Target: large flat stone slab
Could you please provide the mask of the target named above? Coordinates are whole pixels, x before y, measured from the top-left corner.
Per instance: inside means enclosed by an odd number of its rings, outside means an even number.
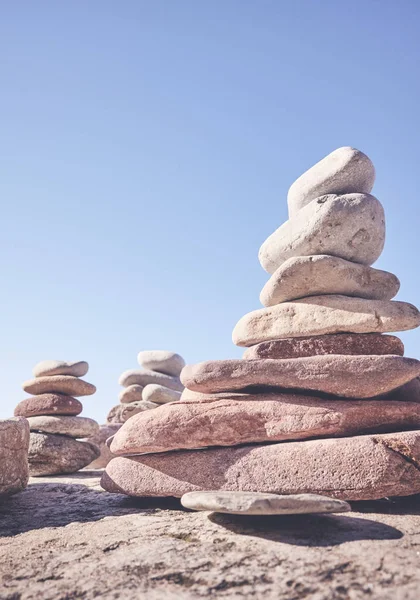
[[[313,494],[282,495],[254,492],[232,491],[206,491],[202,492],[190,492],[182,496],[181,503],[184,507],[192,510],[217,512],[225,514],[248,515],[288,515],[301,514],[346,512],[351,510],[350,505],[346,502],[324,496]]]
[[[37,433],[31,432],[30,437],[28,461],[29,459],[29,471],[31,476],[39,476],[64,473],[73,473],[85,467],[100,455],[99,448],[89,442],[81,441],[62,435],[43,433]]]
[[[315,255],[311,256],[293,257],[285,261],[273,274],[263,288],[260,295],[260,301],[265,306],[272,306],[280,303],[310,296],[330,294],[352,296],[369,299],[389,300],[396,296],[400,287],[400,283],[397,277],[391,273],[332,256],[324,255]]]
[[[28,419],[30,430],[43,433],[49,433],[67,435],[73,438],[83,438],[99,433],[99,424],[94,420],[86,417],[70,416],[43,415],[39,416],[28,417]]]
[[[153,371],[144,369],[131,369],[122,373],[119,379],[119,384],[125,387],[133,385],[139,385],[144,387],[149,384],[162,385],[170,389],[178,391],[182,391],[183,387],[178,377],[174,377]]]
[[[290,187],[287,198],[290,217],[294,215],[302,208],[317,197],[327,194],[345,194],[355,192],[362,192],[369,193],[372,189],[375,179],[375,171],[373,163],[363,152],[351,147],[341,147],[332,152],[300,176]]]
[[[21,417],[15,417],[8,419],[0,419],[0,498],[20,492],[26,487],[29,479],[28,457],[29,435],[29,426],[27,420]]]
[[[315,336],[340,333],[381,333],[410,330],[420,326],[420,313],[416,307],[408,303],[396,301],[389,301],[369,300],[338,295],[327,295],[325,296],[315,296],[253,311],[240,318],[233,331],[232,338],[234,343],[239,346],[251,346],[259,343],[283,338]]]
[[[290,257],[305,256],[322,254],[335,256],[361,264],[371,265],[380,257],[385,241],[385,218],[382,206],[376,198],[368,194],[349,194],[341,196],[331,195],[323,196],[311,202],[269,236],[260,248],[259,259],[263,268],[271,274]]]
[[[279,394],[253,394],[236,397],[228,394],[219,397],[211,395],[196,400],[180,401],[162,407],[157,411],[142,412],[129,419],[114,436],[110,450],[116,455],[163,452],[182,449],[194,449],[212,446],[233,446],[251,443],[264,443],[307,439],[317,437],[344,437],[371,432],[386,432],[420,428],[420,403],[383,400],[377,401],[355,400],[333,400],[305,395]]]
[[[82,412],[83,406],[80,401],[73,397],[62,394],[51,394],[42,394],[25,399],[17,404],[14,411],[14,416],[32,417],[40,415],[65,415],[76,416]]]
[[[174,352],[161,350],[156,350],[152,351],[143,351],[138,354],[138,363],[146,369],[158,372],[172,376],[178,377],[182,369],[185,365],[184,359],[178,354]]]
[[[34,368],[33,373],[34,377],[39,377],[57,375],[68,375],[78,377],[82,377],[87,374],[89,367],[88,363],[85,361],[72,361],[50,360],[40,361]]]
[[[369,398],[387,393],[420,375],[420,361],[410,358],[392,355],[374,356],[317,355],[319,356],[291,359],[231,360],[208,361],[185,367],[181,375],[184,385],[194,391],[209,393],[242,390],[251,387],[272,387],[284,389],[307,390],[351,398]]]
[[[395,336],[380,334],[350,334],[345,333],[316,336],[310,336],[299,338],[287,338],[265,342],[250,347],[245,350],[243,359],[273,359],[296,358],[327,354],[356,355],[382,355],[391,354],[403,356],[404,352],[403,342]]]
[[[55,375],[53,376],[46,376],[40,377],[24,382],[22,387],[25,392],[36,395],[44,394],[48,393],[65,394],[72,396],[85,396],[94,394],[97,391],[95,386],[77,377],[64,375]]]
[[[294,442],[267,445],[252,445],[242,447],[142,455],[133,457],[117,457],[109,463],[100,483],[107,491],[135,496],[171,496],[180,497],[187,492],[209,490],[255,491],[282,494],[316,493],[344,500],[369,500],[395,496],[405,496],[420,493],[420,431]]]

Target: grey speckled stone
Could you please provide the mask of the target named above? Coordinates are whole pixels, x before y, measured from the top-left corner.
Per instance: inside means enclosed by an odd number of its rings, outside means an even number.
[[[318,255],[320,254],[336,256],[353,262],[370,265],[378,259],[383,249],[385,240],[385,218],[382,206],[375,197],[367,194],[348,194],[343,196],[329,195],[323,196],[311,202],[269,236],[260,248],[259,259],[263,268],[271,274],[290,257]]]
[[[184,359],[178,354],[174,352],[161,350],[154,350],[152,351],[143,351],[138,354],[138,363],[146,369],[177,377],[185,365]]]
[[[39,377],[57,375],[69,375],[77,377],[82,377],[87,374],[89,367],[88,363],[85,361],[76,361],[70,362],[58,360],[46,360],[39,363],[34,367],[33,372],[34,377]]]
[[[400,287],[400,283],[397,277],[391,273],[355,263],[337,257],[325,255],[313,255],[315,256],[293,257],[287,260],[275,271],[262,290],[260,296],[261,303],[266,307],[304,297],[328,294],[335,294],[360,297],[368,299],[389,300],[396,296]]]
[[[145,387],[135,384],[126,387],[120,392],[119,397],[119,402],[125,404],[142,400],[142,392]]]
[[[160,407],[155,403],[143,400],[142,401],[127,403],[129,404],[120,404],[113,407],[109,412],[107,418],[107,423],[124,423],[131,417],[136,414],[143,411],[150,410]]]
[[[15,417],[8,419],[0,419],[0,497],[11,495],[21,491],[26,487],[29,478],[28,461],[29,427],[27,420],[21,417]]]
[[[181,398],[181,393],[170,389],[160,385],[148,384],[143,391],[143,400],[157,403],[158,404],[163,404],[176,401]]]
[[[190,492],[182,496],[181,503],[185,508],[201,511],[209,511],[230,514],[261,515],[285,515],[319,513],[333,513],[350,511],[351,507],[347,502],[315,494],[282,495],[254,492],[232,491],[200,491],[198,492]]]
[[[371,300],[335,295],[322,295],[309,297],[253,311],[242,317],[235,326],[232,336],[233,341],[236,345],[249,347],[259,343],[284,338],[295,338],[341,333],[381,333],[410,330],[420,326],[420,313],[416,307],[408,303],[396,301],[387,301]]]
[[[352,147],[341,147],[332,152],[300,176],[291,186],[288,193],[288,199],[289,216],[292,216],[314,199],[326,194],[368,193],[372,190],[375,179],[375,172],[374,165],[364,153]]]
[[[90,443],[77,440],[67,436],[61,435],[42,433],[31,433],[29,447],[29,468],[31,476],[41,476],[50,474],[71,473],[78,471],[86,466],[99,456],[100,452],[98,447]]]
[[[30,430],[45,433],[67,435],[73,438],[84,438],[96,434],[99,430],[99,424],[94,420],[86,417],[70,416],[61,416],[44,415],[40,416],[28,417],[28,421],[30,426]]]

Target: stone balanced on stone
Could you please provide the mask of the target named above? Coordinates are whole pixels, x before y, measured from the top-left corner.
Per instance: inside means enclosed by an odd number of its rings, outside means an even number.
[[[384,210],[378,200],[370,194],[376,174],[367,155],[348,147],[336,150],[302,175],[291,187],[288,195],[289,219],[263,243],[258,259],[271,276],[260,295],[264,307],[242,317],[232,333],[235,344],[247,347],[243,360],[210,361],[183,368],[180,379],[186,387],[179,401],[152,412],[139,414],[125,423],[112,440],[111,451],[118,456],[110,462],[102,479],[102,486],[109,491],[138,496],[181,496],[187,492],[209,490],[287,494],[326,494],[340,500],[361,500],[420,493],[420,361],[405,357],[401,339],[387,333],[418,328],[420,313],[412,304],[392,300],[400,288],[396,275],[370,267],[382,252],[385,238]]]
[[[170,403],[180,399],[184,387],[179,378],[180,373],[185,365],[185,361],[180,355],[169,351],[156,350],[152,351],[143,351],[139,353],[137,359],[139,364],[142,368],[128,370],[122,373],[119,379],[119,383],[124,388],[121,392],[119,398],[120,403],[111,409],[107,418],[108,423],[123,423],[136,414],[156,408],[164,404]]]
[[[15,416],[26,417],[30,428],[29,453],[29,472],[31,476],[71,473],[83,468],[99,456],[99,450],[97,446],[79,439],[86,438],[98,432],[100,426],[92,419],[78,416],[82,411],[83,405],[74,396],[85,396],[94,394],[96,390],[95,386],[81,379],[88,371],[88,363],[84,361],[72,362],[53,360],[46,360],[37,364],[33,370],[34,379],[25,382],[22,387],[24,391],[33,396],[21,401],[15,408]]]

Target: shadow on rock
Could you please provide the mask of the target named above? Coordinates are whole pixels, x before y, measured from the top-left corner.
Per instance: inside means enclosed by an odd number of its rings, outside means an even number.
[[[391,526],[373,520],[339,515],[310,515],[266,516],[233,515],[213,513],[208,517],[212,522],[238,534],[263,538],[271,541],[285,543],[298,546],[315,546],[325,547],[338,545],[348,541],[367,540],[399,539],[404,536],[401,531]]]
[[[351,502],[352,508],[354,510],[361,513],[389,514],[402,515],[420,515],[420,494],[404,497],[398,497],[374,501],[365,501]]]
[[[65,476],[69,483],[61,481],[54,482],[51,476],[44,483],[41,478],[33,479],[29,486],[19,494],[5,499],[0,504],[0,537],[13,536],[27,531],[51,527],[64,527],[72,523],[97,521],[109,516],[119,516],[142,512],[148,515],[154,514],[158,509],[171,509],[180,510],[181,506],[179,500],[168,498],[132,498],[95,489],[95,484],[79,483],[96,474],[94,471]]]

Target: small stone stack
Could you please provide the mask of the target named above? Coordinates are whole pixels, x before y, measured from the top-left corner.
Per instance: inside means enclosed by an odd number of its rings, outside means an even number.
[[[246,314],[232,332],[235,344],[247,347],[243,360],[210,361],[185,367],[180,377],[186,387],[181,400],[158,411],[137,415],[122,427],[111,442],[111,451],[118,456],[109,463],[101,484],[106,490],[137,496],[180,496],[189,492],[207,490],[262,492],[281,494],[326,494],[342,500],[361,500],[420,493],[420,361],[405,357],[401,339],[387,333],[412,329],[420,325],[420,313],[413,305],[392,300],[400,288],[396,275],[370,267],[382,253],[385,237],[384,208],[370,193],[376,172],[368,157],[354,148],[340,148],[315,165],[292,185],[288,195],[289,219],[263,243],[259,256],[261,264],[272,276],[260,294],[265,308]]]
[[[124,387],[119,396],[120,403],[111,409],[107,418],[108,423],[124,423],[135,414],[157,408],[161,405],[179,400],[184,387],[178,377],[186,363],[179,354],[170,351],[156,350],[154,351],[143,351],[139,353],[137,359],[141,369],[133,369],[123,372],[119,379],[120,385]]]
[[[83,468],[100,454],[96,445],[77,439],[88,437],[96,433],[100,426],[92,419],[77,416],[82,412],[83,406],[75,397],[95,394],[95,386],[81,379],[88,371],[88,362],[68,362],[48,359],[37,364],[33,370],[34,379],[25,382],[22,387],[31,397],[20,402],[15,409],[15,416],[27,417],[30,429],[29,454],[29,471],[31,476],[72,473]]]

